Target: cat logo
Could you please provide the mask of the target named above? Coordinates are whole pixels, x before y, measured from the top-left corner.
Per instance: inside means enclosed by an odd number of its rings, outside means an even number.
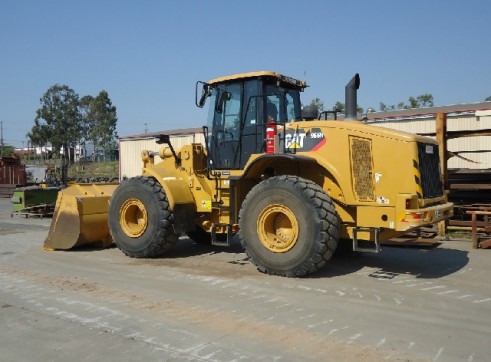
[[[314,128],[306,131],[302,129],[292,130],[288,130],[284,136],[283,140],[280,141],[280,147],[282,147],[282,142],[284,142],[284,146],[287,150],[303,152],[316,151],[321,148],[326,144],[326,137],[323,131],[319,128]]]
[[[286,148],[289,149],[298,149],[303,148],[304,144],[304,140],[307,134],[303,133],[295,133],[293,134],[286,134],[286,140],[285,138],[286,144]]]
[[[302,147],[299,143],[295,142],[293,142],[287,147],[290,149],[295,149],[302,148]]]

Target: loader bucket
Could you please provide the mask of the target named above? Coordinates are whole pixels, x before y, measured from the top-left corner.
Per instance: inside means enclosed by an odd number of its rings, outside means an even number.
[[[104,247],[109,246],[112,242],[108,226],[108,210],[109,200],[117,185],[112,183],[101,183],[99,184],[76,184],[65,189],[59,192],[56,203],[52,221],[49,233],[44,243],[44,248],[49,249],[58,249],[67,250],[78,246],[92,244],[99,244]]]

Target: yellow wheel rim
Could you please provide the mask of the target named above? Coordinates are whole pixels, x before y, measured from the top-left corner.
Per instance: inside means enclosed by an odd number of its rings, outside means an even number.
[[[287,206],[276,204],[268,205],[260,214],[258,218],[257,226],[259,238],[262,244],[269,250],[276,253],[281,253],[289,251],[296,243],[298,239],[299,229],[296,217],[292,211]]]
[[[148,223],[148,217],[147,212],[145,207],[141,201],[137,199],[128,199],[122,204],[120,211],[120,224],[124,233],[128,236],[134,238],[141,236],[145,231],[147,227]]]

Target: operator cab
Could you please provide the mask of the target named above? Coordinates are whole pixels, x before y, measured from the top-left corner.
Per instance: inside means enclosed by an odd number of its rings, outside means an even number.
[[[215,79],[207,83],[198,82],[196,89],[196,103],[198,107],[203,107],[208,98],[210,98],[207,125],[204,129],[208,152],[209,166],[213,169],[242,169],[252,154],[265,152],[265,135],[266,123],[272,120],[280,127],[287,123],[301,120],[301,110],[300,93],[306,87],[306,83],[274,72],[264,71],[234,75]],[[198,89],[201,85],[201,97],[198,101]]]

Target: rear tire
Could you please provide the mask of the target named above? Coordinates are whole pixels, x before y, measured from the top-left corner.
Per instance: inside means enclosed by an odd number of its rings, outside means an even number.
[[[150,258],[159,256],[172,249],[179,236],[174,232],[173,223],[173,214],[169,207],[167,197],[161,185],[152,178],[140,176],[125,180],[120,184],[111,197],[109,209],[109,226],[111,235],[118,248],[130,257],[141,258]]]
[[[320,186],[309,180],[294,176],[279,176],[269,178],[255,186],[249,193],[244,201],[239,215],[240,241],[252,263],[256,265],[259,271],[270,274],[289,277],[298,277],[311,274],[326,264],[334,252],[338,243],[340,222],[333,202]]]

